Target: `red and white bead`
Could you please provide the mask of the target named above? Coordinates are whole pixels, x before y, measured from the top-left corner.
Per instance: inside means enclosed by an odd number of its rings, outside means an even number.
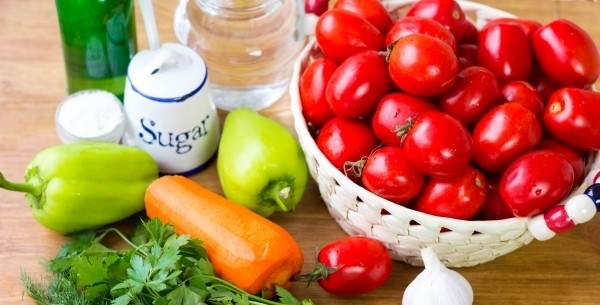
[[[528,224],[529,230],[536,240],[544,241],[553,237],[558,233],[563,233],[571,230],[578,224],[584,223],[592,219],[600,208],[597,204],[600,198],[595,198],[597,193],[592,191],[595,189],[597,191],[600,186],[600,171],[593,177],[593,184],[587,189],[585,193],[576,195],[568,199],[564,205],[558,205],[551,208],[543,214],[537,215],[531,218]]]

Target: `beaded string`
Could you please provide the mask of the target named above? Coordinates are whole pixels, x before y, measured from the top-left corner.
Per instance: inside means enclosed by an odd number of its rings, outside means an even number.
[[[531,218],[528,224],[529,230],[536,239],[542,241],[548,240],[558,234],[568,232],[578,224],[584,223],[592,219],[597,212],[600,212],[600,171],[595,174],[593,179],[593,183],[581,194],[576,195],[568,199],[564,205],[560,204],[553,207],[544,213],[535,216]]]

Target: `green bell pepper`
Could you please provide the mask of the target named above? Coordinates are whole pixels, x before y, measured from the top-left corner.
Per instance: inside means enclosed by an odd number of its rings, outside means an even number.
[[[158,166],[155,160],[143,150],[118,144],[86,142],[78,142],[70,144],[63,144],[42,150],[33,158],[26,170],[24,183],[8,182],[0,172],[0,187],[8,190],[24,192],[35,219],[45,227],[56,232],[65,233],[100,227],[123,219],[143,210],[145,190],[151,182],[158,178]]]
[[[217,172],[224,195],[228,198],[266,217],[277,211],[292,211],[300,201],[303,196],[306,187],[308,176],[308,169],[303,152],[296,138],[287,128],[276,121],[248,108],[239,108],[229,112],[225,118],[217,156]]]

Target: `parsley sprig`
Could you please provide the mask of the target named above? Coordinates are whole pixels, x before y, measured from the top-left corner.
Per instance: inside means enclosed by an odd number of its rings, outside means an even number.
[[[85,305],[199,305],[315,305],[309,300],[298,300],[288,291],[280,286],[276,288],[277,297],[272,299],[249,294],[232,284],[216,276],[200,240],[176,233],[171,225],[161,223],[157,218],[138,224],[130,238],[115,228],[82,232],[76,235],[62,246],[57,255],[46,263],[51,276],[48,281],[34,281],[26,272],[22,272],[21,279],[26,292],[38,305],[62,304]],[[105,239],[114,235],[124,241],[127,246],[123,248],[105,246]]]

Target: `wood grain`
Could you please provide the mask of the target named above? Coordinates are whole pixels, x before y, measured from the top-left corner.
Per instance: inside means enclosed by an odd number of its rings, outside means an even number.
[[[23,0],[0,0],[0,169],[8,179],[20,180],[29,161],[40,149],[60,143],[54,128],[54,109],[65,95],[65,80],[56,14],[53,1]],[[600,297],[600,217],[595,217],[591,222],[577,227],[573,231],[544,242],[536,242],[489,263],[459,270],[472,284],[475,294],[475,304],[484,305],[546,304],[561,305],[571,304],[586,305],[599,304]],[[19,279],[20,271],[25,270],[40,278],[44,276],[43,261],[54,255],[66,238],[45,229],[34,221],[22,194],[0,191],[0,304],[34,304],[24,295]],[[306,256],[305,271],[310,270],[314,265],[312,258],[314,247],[346,235],[329,215],[320,197],[315,183],[310,180],[306,195],[298,210],[290,214],[279,214],[272,218],[291,232],[299,242]],[[567,18],[578,22],[600,46],[600,4],[596,1],[517,0],[497,1],[485,0],[480,2],[544,23],[554,18]],[[323,292],[318,285],[295,285],[292,292],[300,298],[311,298],[318,304],[337,305],[400,304],[404,289],[422,269],[395,262],[392,278],[385,286],[373,293],[355,298],[338,298]],[[154,2],[161,42],[176,41],[172,27],[172,16],[178,0],[159,0]],[[284,97],[280,102],[262,112],[283,122],[292,130],[288,98]],[[214,166],[192,177],[216,192],[221,192]],[[147,43],[141,16],[137,9],[138,37],[140,48],[147,48]]]

